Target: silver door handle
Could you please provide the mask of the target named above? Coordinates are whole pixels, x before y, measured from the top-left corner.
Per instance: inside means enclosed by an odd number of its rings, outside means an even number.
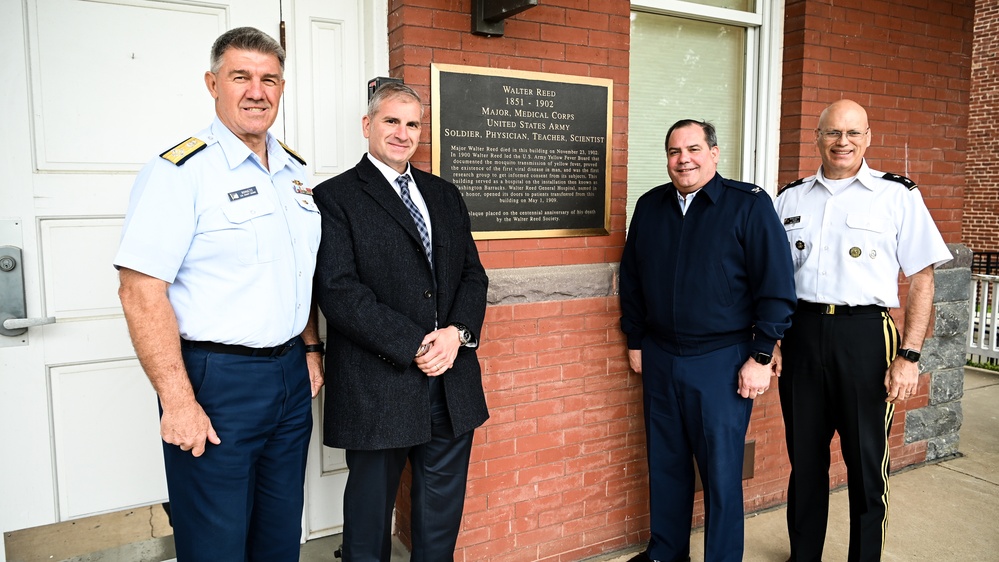
[[[11,318],[3,320],[2,327],[8,330],[23,329],[38,326],[56,323],[56,317],[37,317],[35,318]]]

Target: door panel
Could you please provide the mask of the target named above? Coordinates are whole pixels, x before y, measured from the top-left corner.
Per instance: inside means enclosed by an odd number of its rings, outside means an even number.
[[[69,519],[146,503],[163,498],[166,484],[162,468],[162,449],[157,439],[159,428],[156,397],[136,359],[127,359],[51,366],[48,375],[51,392],[52,425],[55,445],[56,479],[59,496],[59,511],[62,519]],[[115,464],[108,464],[105,459],[110,455],[116,459]],[[81,467],[101,467],[99,471],[81,470]],[[99,436],[100,445],[96,446],[94,436]],[[117,454],[122,450],[127,450],[129,454]]]
[[[114,1],[72,1],[44,0],[29,2],[29,52],[31,68],[32,124],[37,170],[82,172],[137,171],[152,155],[163,151],[176,136],[178,142],[204,127],[214,115],[202,76],[208,65],[208,51],[213,39],[227,28],[228,10],[224,5],[202,6],[173,2],[132,0]]]
[[[295,118],[289,118],[289,133],[292,122],[297,126],[297,149],[308,157],[313,174],[311,181],[313,186],[352,167],[366,148],[360,125],[366,106],[366,79],[362,74],[361,55],[364,51],[361,22],[366,3],[359,0],[331,3],[318,0],[298,0],[295,4],[294,25],[288,39],[296,56],[293,67],[289,66],[289,85],[285,96],[294,98]],[[322,446],[322,396],[314,408],[315,426],[307,471],[306,538],[314,538],[342,531],[342,500],[347,471],[343,451]]]

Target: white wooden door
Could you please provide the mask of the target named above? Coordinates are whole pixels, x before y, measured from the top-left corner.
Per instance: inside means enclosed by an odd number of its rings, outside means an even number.
[[[387,43],[384,3],[361,0],[296,0],[292,11],[284,13],[288,26],[289,61],[286,66],[288,82],[285,95],[289,136],[296,139],[299,152],[305,156],[313,173],[313,185],[353,167],[366,149],[360,123],[366,108],[365,60],[375,58],[373,44]],[[304,538],[310,539],[341,532],[343,523],[342,497],[347,473],[343,450],[322,447],[322,395],[314,404],[314,428],[307,470]],[[372,33],[365,33],[364,20],[381,22]]]
[[[358,125],[363,109],[365,55],[384,39],[362,44],[360,0],[222,0],[5,0],[0,3],[0,101],[0,170],[0,245],[22,249],[18,267],[24,278],[28,317],[55,317],[56,323],[29,328],[22,336],[0,336],[0,562],[5,559],[1,533],[166,500],[155,395],[134,356],[117,296],[117,275],[112,265],[133,176],[149,158],[204,128],[215,114],[203,81],[213,39],[232,26],[253,25],[278,38],[282,14],[288,23],[287,90],[283,101],[285,114],[272,131],[307,158],[318,182],[351,166],[364,149]],[[340,530],[343,465],[336,451],[323,451],[316,432],[310,457],[306,535],[326,534]],[[383,1],[368,12],[384,13]]]

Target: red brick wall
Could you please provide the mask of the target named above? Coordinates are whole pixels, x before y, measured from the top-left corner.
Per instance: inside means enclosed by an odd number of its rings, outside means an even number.
[[[624,245],[625,230],[628,73],[630,32],[630,9],[627,2],[590,2],[586,0],[549,0],[505,21],[505,32],[503,37],[485,37],[471,34],[470,0],[391,0],[388,17],[391,76],[400,77],[430,102],[431,63],[464,65],[607,78],[614,80],[614,101],[612,146],[611,235],[605,236],[484,241],[479,243],[480,257],[486,269],[618,262]],[[429,102],[424,119],[423,143],[413,159],[414,164],[427,170],[431,168],[431,117]]]
[[[475,435],[463,524],[455,560],[480,561],[577,560],[648,540],[647,487],[640,379],[628,371],[616,297],[489,307],[479,352],[491,418]],[[471,34],[470,0],[391,0],[389,6],[390,73],[416,89],[427,103],[422,144],[412,161],[420,168],[431,169],[431,62],[605,78],[614,80],[611,186],[611,231],[609,236],[479,241],[480,256],[486,269],[618,263],[625,238],[627,117],[630,10],[628,2],[590,2],[586,0],[549,0],[505,21],[504,36],[491,38]],[[408,491],[405,481],[397,502],[400,533],[409,540]]]
[[[872,144],[865,155],[872,167],[905,175],[915,180],[946,242],[960,242],[968,135],[968,117],[971,82],[972,29],[975,0],[940,0],[936,2],[848,0],[786,0],[779,179],[781,184],[815,173],[821,162],[813,140],[819,114],[832,100],[851,98],[867,108],[872,131]],[[905,410],[927,405],[930,375],[923,374],[918,396],[897,409],[891,438],[892,470],[926,460],[926,442],[903,445]],[[845,467],[836,454],[832,476],[833,486],[846,483]]]
[[[966,174],[967,186],[965,195],[962,242],[976,252],[999,251],[999,160],[996,156],[999,152],[999,4],[992,0],[978,0],[976,4],[974,52],[970,108],[968,152]]]
[[[640,379],[628,370],[616,296],[489,307],[479,352],[492,418],[476,432],[462,529],[455,558],[460,561],[578,560],[648,540],[648,498]],[[970,34],[973,1],[787,0],[780,172],[782,182],[813,173],[819,164],[812,137],[818,114],[827,103],[848,95],[869,108],[875,145],[867,154],[876,167],[908,174],[919,183],[947,241],[956,242],[960,233],[971,47]],[[607,236],[478,242],[486,269],[617,263],[624,243],[628,113],[629,3],[582,0],[548,0],[506,21],[504,37],[488,38],[471,35],[470,0],[389,0],[390,73],[416,88],[428,103],[421,148],[413,159],[417,166],[430,170],[430,63],[469,65],[610,78],[614,80],[611,234]],[[783,503],[788,470],[777,393],[770,393],[756,403],[747,440],[756,441],[755,477],[744,482],[747,511]],[[926,443],[902,446],[904,411],[899,410],[892,440],[894,469],[925,460]],[[398,502],[400,533],[408,537],[408,489],[403,485]],[[919,395],[909,406],[926,404],[929,385],[924,377]],[[698,494],[694,524],[703,522],[703,505]],[[846,483],[840,462],[833,485]]]

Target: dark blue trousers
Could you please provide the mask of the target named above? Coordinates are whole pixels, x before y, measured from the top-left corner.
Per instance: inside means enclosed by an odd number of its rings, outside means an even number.
[[[408,458],[412,467],[412,543],[411,562],[439,562],[452,560],[460,527],[465,497],[467,476],[473,437],[472,431],[456,437],[452,434],[441,381],[431,377],[432,413],[432,436],[430,441],[413,447],[375,450],[346,450],[346,460],[349,470],[344,496],[344,526],[342,552],[344,562],[389,562],[391,551],[391,520],[401,476]]]
[[[178,562],[200,561],[211,562],[281,561],[295,562],[299,560],[306,460],[312,427],[311,390],[303,345],[297,345],[282,357],[258,358],[210,352],[192,348],[183,349],[184,361],[198,401],[206,412],[221,441],[221,445],[208,444],[206,452],[198,459],[174,445],[164,444],[165,464]]]
[[[749,342],[694,356],[679,356],[667,352],[650,337],[643,342],[642,355],[644,407],[649,465],[651,537],[647,553],[651,559],[665,562],[686,561],[689,556],[695,480],[693,460],[696,459],[704,489],[705,515],[705,561],[742,561],[744,546],[744,521],[742,475],[745,437],[752,410],[752,400],[738,396],[738,371],[750,354]]]

